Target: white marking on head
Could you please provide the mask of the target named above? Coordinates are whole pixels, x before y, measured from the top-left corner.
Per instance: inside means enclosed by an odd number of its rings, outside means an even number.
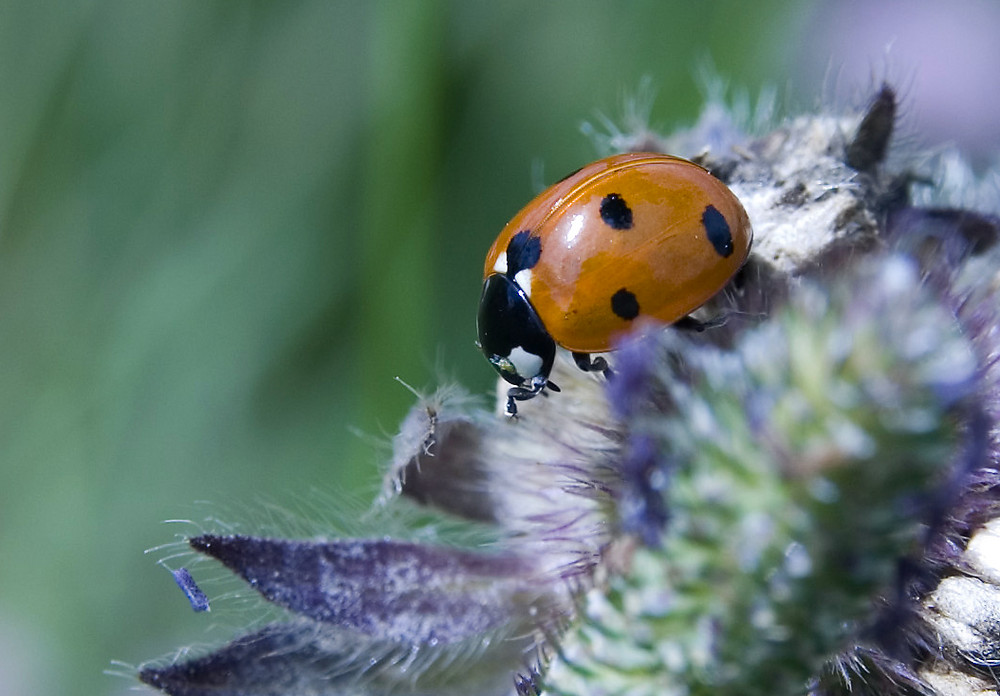
[[[532,273],[530,269],[524,269],[515,274],[514,280],[524,293],[526,297],[530,298],[531,292]]]
[[[495,262],[493,267],[493,271],[497,273],[504,274],[507,272],[507,255],[506,251],[500,253]]]
[[[539,374],[543,364],[543,361],[541,357],[527,351],[518,345],[517,347],[513,348],[510,354],[509,359],[517,371],[518,375],[529,380]]]

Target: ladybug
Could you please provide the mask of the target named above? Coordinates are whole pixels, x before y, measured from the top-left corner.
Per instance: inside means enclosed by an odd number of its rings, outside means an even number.
[[[549,379],[558,345],[571,352],[580,369],[610,373],[605,359],[590,355],[611,350],[616,338],[645,318],[664,323],[682,322],[697,327],[702,325],[687,316],[721,290],[747,260],[753,235],[747,214],[734,193],[705,169],[685,159],[654,153],[631,153],[608,157],[585,166],[543,191],[505,226],[487,254],[477,323],[480,348],[503,379],[515,386],[508,390],[507,415],[516,415],[515,401],[528,400],[546,389],[559,390]]]

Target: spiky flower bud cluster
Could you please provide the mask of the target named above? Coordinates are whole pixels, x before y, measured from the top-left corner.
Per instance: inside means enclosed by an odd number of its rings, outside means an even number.
[[[524,403],[516,420],[495,411],[483,410],[452,387],[420,400],[401,427],[379,506],[390,511],[406,502],[494,530],[489,548],[428,543],[399,538],[299,540],[205,533],[189,540],[192,548],[221,562],[289,615],[209,653],[140,669],[141,680],[175,696],[294,694],[339,695],[686,694],[997,694],[1000,639],[1000,481],[997,426],[1000,415],[1000,223],[991,209],[965,210],[924,190],[940,171],[920,171],[890,150],[897,105],[892,89],[884,86],[861,115],[803,115],[760,137],[741,134],[713,104],[697,127],[669,138],[612,134],[611,148],[667,151],[696,159],[729,184],[749,212],[756,238],[750,261],[728,288],[700,312],[727,322],[699,333],[671,328],[625,340],[609,357],[614,374],[606,381],[559,359],[553,377],[563,392]]]

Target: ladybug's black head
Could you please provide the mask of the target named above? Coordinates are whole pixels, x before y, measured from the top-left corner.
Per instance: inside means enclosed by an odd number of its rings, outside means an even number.
[[[520,286],[504,273],[494,273],[485,280],[478,313],[478,330],[479,344],[485,355],[504,380],[518,387],[526,388],[535,394],[548,385],[547,379],[553,366],[555,355],[555,343]]]

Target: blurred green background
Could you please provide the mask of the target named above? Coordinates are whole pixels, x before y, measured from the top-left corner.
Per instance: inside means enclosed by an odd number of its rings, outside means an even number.
[[[203,640],[212,618],[193,614],[167,572],[144,549],[172,540],[175,530],[160,521],[192,515],[192,501],[286,500],[312,488],[372,496],[384,455],[367,435],[386,439],[414,399],[393,377],[424,389],[447,377],[485,393],[494,377],[473,344],[482,258],[498,230],[538,189],[596,155],[578,126],[599,111],[613,117],[647,74],[658,91],[652,122],[668,129],[694,120],[702,100],[695,69],[709,57],[721,75],[754,94],[765,84],[783,86],[811,4],[779,2],[293,2],[120,0],[70,3],[0,2],[0,651],[0,694],[125,694],[134,684],[102,673],[113,659],[136,663]]]

